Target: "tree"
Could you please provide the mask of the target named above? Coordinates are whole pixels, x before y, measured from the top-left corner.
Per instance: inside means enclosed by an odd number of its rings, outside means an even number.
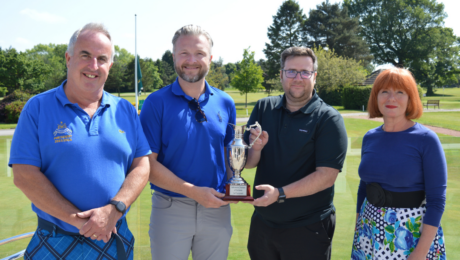
[[[143,85],[144,87],[144,91],[148,91],[149,92],[153,91],[153,89],[158,89],[163,85],[163,81],[161,80],[160,75],[158,72],[158,68],[155,66],[155,62],[151,59],[149,58],[145,58],[147,59],[141,59],[139,60],[143,77],[142,78]]]
[[[308,19],[305,21],[302,33],[305,46],[315,47],[313,46],[332,49],[338,56],[342,56],[362,61],[363,65],[366,66],[371,62],[373,57],[370,55],[370,51],[364,39],[359,34],[360,30],[358,18],[349,18],[347,7],[343,7],[339,4],[330,4],[328,0],[327,0],[314,9],[310,10]]]
[[[261,84],[264,80],[263,75],[262,77],[263,72],[259,65],[254,62],[254,58],[255,52],[249,52],[249,48],[244,50],[243,59],[240,63],[240,69],[236,71],[231,83],[232,86],[239,90],[241,95],[246,94],[245,104],[245,108],[247,108],[247,93],[251,92],[255,92],[259,89],[263,88]]]
[[[19,53],[13,48],[0,51],[0,80],[5,88],[6,86],[10,94],[15,90],[24,90],[35,93],[45,90],[44,80],[47,78],[51,71],[50,67],[41,60],[30,57],[25,53],[21,52]]]
[[[420,59],[413,61],[410,69],[421,86],[427,88],[427,95],[429,96],[434,95],[433,87],[436,86],[440,87],[445,85],[458,83],[457,75],[460,75],[459,65],[460,57],[459,59],[460,46],[459,48],[460,39],[454,35],[451,28],[439,28],[436,32],[431,35],[431,37],[427,37],[427,41],[435,41],[435,47],[431,55],[424,60]]]
[[[156,67],[158,68],[158,72],[163,83],[163,86],[169,85],[173,83],[175,80],[177,76],[177,75],[174,70],[174,68],[170,66],[168,62],[164,61],[158,59],[155,63]]]
[[[162,57],[162,61],[166,62],[171,68],[174,68],[174,61],[172,53],[170,50],[166,50]]]
[[[270,43],[265,43],[266,47],[263,51],[267,59],[267,71],[268,79],[274,79],[279,72],[280,68],[280,55],[287,48],[295,46],[301,46],[301,37],[302,25],[306,17],[303,12],[298,3],[293,0],[287,0],[281,5],[273,19],[273,25],[268,28],[268,33],[267,33]]]
[[[361,66],[359,62],[352,58],[338,56],[333,50],[325,50],[321,46],[313,49],[318,61],[318,72],[315,86],[318,92],[319,96],[325,100],[325,102],[331,105],[341,105],[341,89],[345,86],[363,82],[367,73],[365,69]]]
[[[442,55],[450,56],[454,57],[458,54],[451,52],[456,50],[454,44],[449,48],[442,48],[450,41],[450,37],[447,32],[443,30],[444,20],[447,16],[444,10],[444,5],[433,0],[396,0],[392,1],[384,0],[345,0],[345,4],[349,9],[351,15],[355,17],[359,17],[362,28],[361,33],[366,39],[377,64],[381,64],[390,63],[397,67],[402,67],[409,68],[416,76],[416,80],[424,83],[427,88],[427,94],[429,95],[433,93],[432,89],[434,82],[441,82],[445,80],[431,80],[425,81],[420,70],[427,71],[428,67],[434,68],[437,60],[443,60]],[[441,73],[441,78],[445,78],[445,76],[456,72],[454,66],[449,70]],[[437,50],[442,49],[450,52],[445,54]],[[431,75],[434,77],[439,77],[439,75]],[[443,67],[441,63],[438,68]],[[448,66],[443,69],[449,69]]]
[[[30,58],[40,60],[44,63],[48,65],[52,72],[44,79],[44,89],[49,89],[54,88],[60,85],[67,77],[67,69],[65,57],[65,53],[67,49],[67,44],[51,44],[46,45],[42,44],[35,45],[32,49],[25,51]]]
[[[128,86],[129,87],[131,82],[129,82],[130,78],[127,78],[127,70],[130,63],[134,61],[134,55],[130,53],[125,49],[115,45],[115,54],[113,64],[111,68],[106,82],[104,86],[105,90],[112,93],[117,92],[120,97],[120,92],[129,92]]]
[[[206,75],[206,80],[210,85],[220,89],[223,91],[228,84],[229,80],[227,75],[225,72],[225,67],[221,66],[217,66],[215,63],[211,63],[211,67],[207,76]]]
[[[232,80],[237,67],[236,66],[234,63],[226,63],[228,64],[224,65],[226,75],[227,73],[228,78],[228,82],[231,82]],[[227,85],[226,87],[228,87]]]

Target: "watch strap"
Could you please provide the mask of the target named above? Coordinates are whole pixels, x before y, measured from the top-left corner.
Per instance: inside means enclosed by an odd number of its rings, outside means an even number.
[[[111,204],[115,206],[116,210],[122,213],[123,214],[125,213],[127,209],[125,204],[121,201],[119,201],[111,200],[110,203]]]
[[[279,194],[277,202],[280,203],[284,203],[284,202],[286,198],[286,196],[282,187],[280,187],[278,188]]]

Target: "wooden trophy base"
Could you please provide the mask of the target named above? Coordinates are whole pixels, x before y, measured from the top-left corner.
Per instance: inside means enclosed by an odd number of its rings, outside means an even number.
[[[226,193],[222,200],[227,201],[254,201],[254,197],[253,199],[250,195],[250,185],[246,183],[245,185],[235,185],[227,183],[226,186]],[[237,186],[239,187],[239,191],[241,191],[241,186],[245,186],[246,187],[246,191],[245,194],[247,195],[242,194],[239,192],[236,194],[231,194],[232,188],[231,190],[231,186]]]

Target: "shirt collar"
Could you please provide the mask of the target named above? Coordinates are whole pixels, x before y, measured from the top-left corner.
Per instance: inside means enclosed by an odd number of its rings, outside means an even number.
[[[309,114],[313,112],[318,106],[320,103],[320,99],[316,92],[316,90],[313,90],[312,98],[311,98],[307,104],[300,109],[298,110],[305,114]],[[275,107],[277,109],[283,108],[287,110],[286,103],[286,99],[285,94],[283,94],[276,104]]]
[[[178,77],[177,77],[175,82],[172,85],[172,93],[178,96],[183,96],[189,101],[193,99],[193,98],[187,95],[182,89],[178,81]],[[205,79],[205,90],[204,94],[201,95],[198,101],[199,102],[201,102],[209,98],[209,95],[214,95],[214,91]]]
[[[70,102],[67,97],[64,90],[64,87],[67,82],[67,80],[64,80],[61,85],[57,88],[56,96],[59,101],[61,102],[62,106],[71,105],[73,105],[74,104]],[[103,91],[100,107],[108,107],[110,106],[109,95],[107,92]]]

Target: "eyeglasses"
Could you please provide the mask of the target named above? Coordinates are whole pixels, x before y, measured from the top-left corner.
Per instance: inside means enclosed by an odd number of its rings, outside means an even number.
[[[300,77],[304,79],[308,79],[316,72],[314,71],[305,71],[287,70],[282,70],[284,71],[287,78],[294,78],[296,77],[298,73],[300,73]]]
[[[199,102],[195,99],[193,99],[188,102],[188,104],[190,109],[196,111],[195,117],[196,121],[200,123],[207,122],[207,120],[206,116],[204,112],[201,108]]]

